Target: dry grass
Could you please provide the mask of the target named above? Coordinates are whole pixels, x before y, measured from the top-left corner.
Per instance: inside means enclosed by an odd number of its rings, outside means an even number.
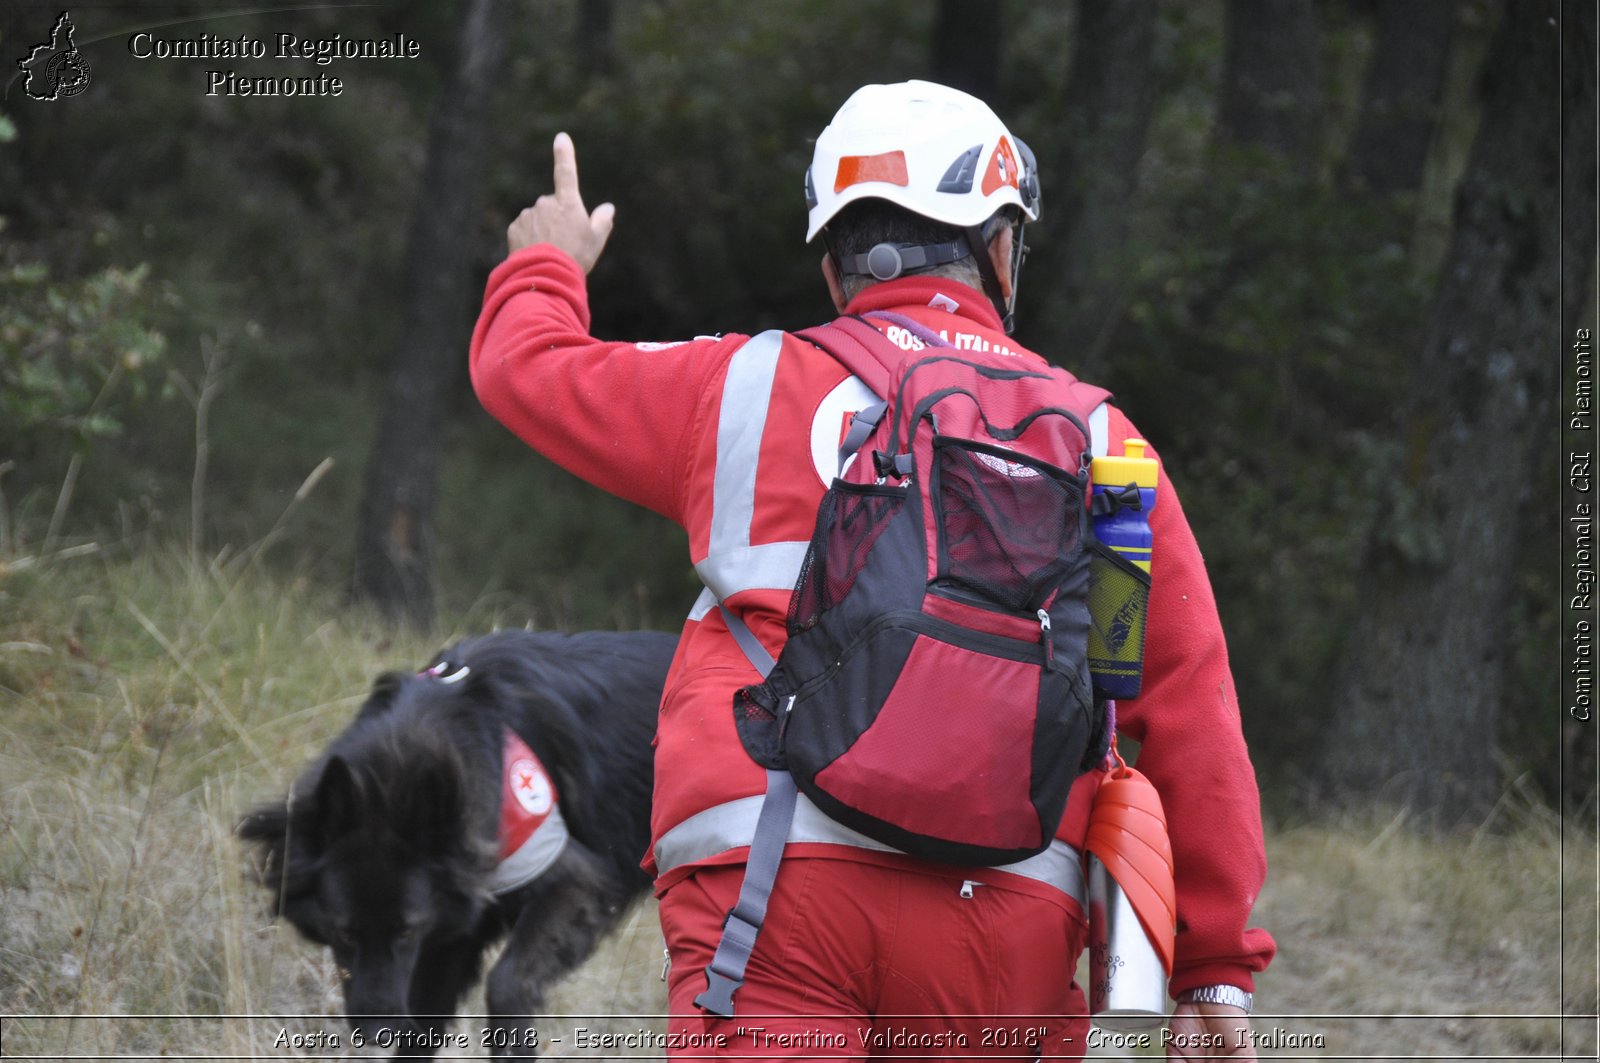
[[[274,1047],[279,1032],[344,1036],[332,971],[323,957],[265,919],[262,898],[248,883],[231,827],[245,807],[277,793],[313,753],[344,725],[377,670],[416,663],[459,631],[398,638],[348,612],[327,587],[263,576],[244,558],[195,565],[182,556],[156,556],[112,562],[89,556],[23,569],[0,567],[0,1031],[5,1057],[297,1057],[325,1051]],[[1560,1015],[1596,1012],[1595,841],[1525,801],[1509,799],[1493,824],[1475,833],[1444,839],[1419,835],[1401,819],[1348,820],[1276,830],[1270,838],[1273,875],[1256,917],[1277,936],[1282,953],[1258,989],[1259,1025],[1324,1038],[1322,1050],[1265,1052],[1264,1056],[1335,1058],[1553,1058],[1562,1048]],[[561,988],[543,1030],[568,1040],[575,1025],[633,1031],[664,1007],[661,943],[652,905],[645,904],[595,959]],[[1595,1058],[1593,1020],[1568,1024],[1567,1058]],[[476,617],[464,622],[476,629],[521,618]]]
[[[1281,955],[1261,980],[1258,1011],[1297,1017],[1257,1022],[1324,1036],[1330,1058],[1378,1054],[1551,1059],[1563,1050],[1561,1014],[1596,1013],[1595,920],[1595,839],[1563,828],[1552,814],[1526,802],[1506,801],[1492,823],[1474,832],[1445,839],[1408,830],[1404,817],[1355,819],[1276,832],[1268,839],[1273,878],[1257,907],[1257,921],[1273,930]],[[1569,1026],[1565,1048],[1572,1058],[1595,1058],[1594,1023]],[[1306,1018],[1319,1013],[1334,1016],[1392,1016],[1384,1019]],[[1563,929],[1562,896],[1569,898],[1567,925]]]

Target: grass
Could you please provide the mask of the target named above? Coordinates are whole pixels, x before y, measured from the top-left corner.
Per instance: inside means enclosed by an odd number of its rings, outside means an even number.
[[[289,1057],[326,1054],[320,1047],[274,1047],[280,1033],[344,1035],[334,974],[325,957],[270,921],[230,829],[246,807],[275,795],[348,719],[377,671],[420,663],[447,640],[523,617],[469,614],[453,629],[397,635],[343,604],[338,591],[307,577],[264,572],[249,553],[202,559],[157,551],[119,558],[83,551],[54,561],[0,560],[0,1049],[6,1057]],[[1595,839],[1513,793],[1484,829],[1445,838],[1418,832],[1402,817],[1347,818],[1279,827],[1268,833],[1273,876],[1258,905],[1257,921],[1277,936],[1281,955],[1259,982],[1257,1026],[1324,1038],[1315,1058],[1553,1057],[1561,1048],[1561,1014],[1595,1014]],[[577,1025],[628,1031],[663,1009],[662,944],[652,905],[646,904],[552,1000],[553,1015],[615,1015],[609,1022],[563,1018],[546,1032],[561,1036]],[[1595,1058],[1593,1020],[1567,1024],[1567,1058]]]
[[[1328,1046],[1344,1054],[1379,1051],[1512,1058],[1549,1057],[1562,1051],[1560,1014],[1596,1013],[1594,838],[1563,830],[1556,816],[1528,802],[1507,801],[1495,821],[1471,833],[1442,838],[1409,830],[1404,817],[1360,817],[1273,832],[1268,843],[1274,878],[1258,905],[1255,917],[1279,939],[1281,955],[1263,979],[1259,1010],[1268,1013],[1397,1016],[1383,1019],[1295,1020],[1277,1023],[1293,1030],[1325,1033]],[[1594,1058],[1593,1022],[1585,1032],[1569,1028],[1567,1050]],[[1572,904],[1563,938],[1562,895]]]

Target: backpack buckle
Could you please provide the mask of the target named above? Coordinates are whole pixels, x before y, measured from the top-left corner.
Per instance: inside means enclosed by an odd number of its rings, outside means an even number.
[[[1099,490],[1094,494],[1090,507],[1091,515],[1098,516],[1112,514],[1127,509],[1142,512],[1143,502],[1138,485],[1132,482],[1123,486],[1108,486]]]
[[[912,475],[914,468],[914,459],[911,453],[891,454],[880,451],[873,451],[873,457],[875,470],[881,479],[891,476],[904,479]]]

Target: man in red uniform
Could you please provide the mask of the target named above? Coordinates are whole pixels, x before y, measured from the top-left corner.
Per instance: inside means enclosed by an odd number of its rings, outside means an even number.
[[[876,399],[830,355],[790,333],[732,334],[673,343],[604,342],[591,336],[585,280],[613,231],[614,208],[583,206],[571,138],[555,140],[554,189],[509,226],[509,257],[492,272],[471,346],[472,380],[484,407],[537,450],[587,481],[676,521],[688,531],[691,559],[707,590],[689,613],[660,713],[650,854],[671,961],[671,1033],[688,1052],[826,1057],[896,1054],[1079,1056],[1093,1044],[1074,972],[1086,938],[1081,853],[1097,772],[1078,780],[1053,846],[1041,858],[999,868],[952,867],[913,859],[834,823],[802,797],[732,1021],[704,1014],[694,1004],[739,888],[766,781],[734,733],[733,692],[759,680],[717,605],[733,610],[774,657],[783,648],[788,603],[848,416]],[[1037,364],[1040,359],[1007,336],[1021,260],[1021,223],[1038,217],[1039,191],[1032,156],[980,100],[935,84],[912,82],[858,90],[821,135],[806,182],[811,238],[824,237],[823,279],[840,314],[892,310],[964,349],[998,350]],[[1276,948],[1268,934],[1245,926],[1266,872],[1258,800],[1209,579],[1167,473],[1151,521],[1155,544],[1142,696],[1118,706],[1118,732],[1141,743],[1138,766],[1163,796],[1177,869],[1178,935],[1169,993],[1178,1001],[1166,1033],[1149,1035],[1174,1058],[1256,1055],[1248,1042],[1250,991]],[[1096,453],[1118,454],[1137,430],[1116,407],[1104,403],[1089,420]]]

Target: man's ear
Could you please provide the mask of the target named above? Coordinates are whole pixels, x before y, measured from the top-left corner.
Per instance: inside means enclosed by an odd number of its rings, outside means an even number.
[[[988,251],[998,282],[1002,298],[1009,302],[1012,295],[1011,261],[1014,237],[1014,227],[1004,224],[989,242]]]
[[[822,259],[821,268],[835,309],[841,315],[845,314],[848,303],[837,266],[830,254],[825,253]]]

